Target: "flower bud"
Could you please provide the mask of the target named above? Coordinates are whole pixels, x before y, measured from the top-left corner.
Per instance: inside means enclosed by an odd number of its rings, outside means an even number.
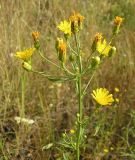
[[[114,23],[113,34],[116,35],[119,33],[121,24],[122,24],[123,20],[124,19],[118,16],[116,16],[114,20]]]
[[[30,71],[32,70],[32,66],[27,62],[23,62],[22,65],[22,66],[25,70]]]
[[[60,61],[64,63],[66,60],[66,54],[67,46],[65,42],[64,43],[63,39],[59,38],[57,38],[56,45],[56,49],[58,53],[58,57]]]
[[[55,45],[55,47],[58,53],[59,49],[59,45],[63,43],[63,39],[61,38],[57,38]]]
[[[84,16],[83,16],[79,13],[74,12],[69,18],[69,20],[71,23],[71,30],[73,34],[74,34],[80,30],[82,30],[82,23],[85,18]]]
[[[111,57],[114,55],[115,55],[116,51],[116,47],[111,47],[111,48],[108,54],[110,58]]]
[[[98,56],[94,57],[92,57],[92,59],[91,64],[92,68],[96,68],[100,63],[100,57]]]
[[[35,43],[39,38],[40,33],[41,32],[36,31],[32,32],[32,36]]]
[[[95,52],[99,44],[100,44],[103,37],[102,38],[102,33],[96,33],[95,36],[94,40],[91,47],[93,53],[94,52]]]

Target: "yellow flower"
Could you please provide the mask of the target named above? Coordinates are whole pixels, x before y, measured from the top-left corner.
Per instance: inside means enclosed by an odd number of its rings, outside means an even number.
[[[100,44],[103,37],[102,38],[102,33],[96,33],[93,41],[92,46],[91,48],[93,52],[95,52],[97,48],[98,44]]]
[[[114,92],[119,92],[120,91],[119,88],[116,87],[114,90],[116,91]]]
[[[70,23],[71,21],[71,29],[72,33],[78,32],[78,31],[82,29],[82,23],[85,18],[84,16],[83,16],[79,13],[73,12],[73,13],[69,18]]]
[[[78,22],[78,26],[80,22],[81,24],[85,18],[86,17],[82,16],[80,13],[73,12],[73,15],[70,16],[69,19],[72,23],[73,22],[77,21]]]
[[[64,34],[72,36],[71,35],[71,22],[69,22],[65,20],[61,22],[60,23],[57,27],[60,31],[64,32]]]
[[[33,53],[35,50],[35,48],[30,48],[23,51],[17,52],[16,52],[15,56],[25,61],[29,59],[33,54]]]
[[[59,55],[59,60],[63,62],[67,61],[66,60],[67,44],[62,40],[64,39],[61,38],[57,38],[56,45],[56,49]]]
[[[70,132],[70,134],[74,134],[75,132],[75,130],[71,129]]]
[[[66,50],[67,48],[66,43],[63,42],[63,43],[59,45],[59,52],[63,53],[64,54],[65,53],[66,55]]]
[[[114,20],[114,24],[117,26],[120,26],[123,21],[123,18],[122,18],[118,16],[116,16]]]
[[[113,46],[108,45],[106,41],[107,40],[103,40],[103,42],[98,41],[100,42],[98,43],[97,44],[97,49],[96,47],[97,50],[101,55],[108,56],[109,52],[112,47]]]
[[[108,93],[110,92],[106,89],[104,88],[100,88],[92,91],[94,92],[91,94],[92,96],[97,102],[98,103],[101,105],[110,105],[114,102],[113,95]]]
[[[96,42],[101,41],[103,37],[102,38],[102,33],[96,33],[95,36],[95,40]]]
[[[34,31],[32,32],[32,36],[35,42],[36,41],[39,39],[40,32],[36,31]]]

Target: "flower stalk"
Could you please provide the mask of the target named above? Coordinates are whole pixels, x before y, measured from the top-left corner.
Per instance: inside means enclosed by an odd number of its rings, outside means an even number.
[[[76,154],[77,160],[81,159],[80,158],[80,141],[81,129],[82,125],[81,124],[83,116],[83,104],[82,89],[82,64],[80,50],[80,42],[78,38],[78,36],[79,35],[75,34],[75,40],[77,49],[78,61],[79,72],[77,82],[77,87],[76,91],[77,89],[78,101],[78,106],[79,104],[78,109],[78,119],[77,124],[78,122],[77,127],[78,125],[77,130],[77,134],[76,149]]]

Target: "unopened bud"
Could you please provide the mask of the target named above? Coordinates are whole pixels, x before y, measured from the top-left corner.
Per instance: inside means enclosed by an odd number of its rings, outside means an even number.
[[[124,19],[118,16],[116,16],[114,20],[114,23],[113,34],[116,35],[119,33],[121,24],[122,24],[123,20]]]
[[[66,56],[67,46],[65,42],[64,42],[62,38],[57,38],[56,45],[56,49],[58,53],[58,57],[60,61],[64,63],[66,60]]]
[[[36,31],[35,31],[33,33],[32,31],[32,36],[35,43],[39,38],[40,34],[40,32]]]
[[[93,41],[92,46],[91,45],[92,52],[95,52],[98,46],[101,42],[103,37],[102,38],[102,33],[97,33],[96,32],[95,37]]]
[[[111,56],[115,55],[116,51],[116,47],[111,47],[111,48],[108,55],[110,56],[108,57],[113,57]]]
[[[94,57],[92,57],[92,59],[91,64],[92,68],[96,68],[100,63],[100,57],[98,56]]]
[[[32,70],[32,66],[27,62],[23,62],[22,65],[22,66],[25,70],[30,71]]]

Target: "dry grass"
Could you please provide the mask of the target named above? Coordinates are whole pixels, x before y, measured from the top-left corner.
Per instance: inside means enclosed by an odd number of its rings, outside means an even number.
[[[54,84],[41,77],[31,73],[27,74],[27,81],[25,105],[26,109],[26,116],[35,120],[36,122],[32,127],[18,126],[13,118],[18,115],[21,108],[21,77],[22,73],[21,64],[12,55],[17,51],[32,46],[31,31],[36,30],[41,31],[41,45],[45,54],[56,62],[55,48],[54,46],[56,37],[60,34],[56,28],[56,25],[62,20],[68,17],[73,10],[76,10],[80,12],[86,17],[85,22],[85,28],[82,34],[82,41],[85,53],[84,58],[86,58],[90,52],[90,49],[93,36],[96,32],[101,32],[109,38],[108,34],[112,25],[109,21],[112,6],[114,6],[114,2],[107,0],[96,0],[92,1],[88,0],[83,1],[79,0],[70,0],[66,1],[58,0],[54,0],[50,1],[46,0],[11,0],[0,0],[0,29],[1,33],[0,42],[0,100],[0,154],[1,160],[17,160],[21,159],[44,160],[51,160],[55,159],[60,160],[60,153],[55,149],[46,150],[42,151],[42,147],[52,142],[58,141],[62,132],[66,129],[70,129],[72,127],[77,109],[77,102],[73,84],[69,83],[62,85]],[[121,33],[115,41],[115,43],[118,49],[117,55],[111,60],[106,60],[106,61],[93,80],[93,85],[89,87],[89,93],[86,97],[84,102],[86,110],[86,115],[93,116],[93,120],[90,125],[88,131],[88,141],[85,152],[82,151],[82,156],[87,160],[112,160],[116,159],[121,160],[126,159],[130,160],[135,159],[135,147],[133,143],[135,140],[135,128],[132,126],[135,125],[135,114],[133,114],[135,99],[135,46],[135,28],[131,29],[127,22],[131,23],[128,17],[124,20],[127,21],[123,27]],[[118,96],[120,100],[119,106],[115,108],[105,109],[101,114],[93,113],[93,103],[90,94],[92,89],[97,87],[106,87],[114,93],[114,88],[116,87],[120,88],[120,92]],[[53,67],[42,61],[38,55],[35,55],[34,60],[34,67],[43,70],[48,70],[54,74],[58,73],[55,67]],[[102,150],[105,148],[110,148],[111,146],[115,149],[106,153]],[[98,125],[100,125],[100,129],[97,136],[93,136]],[[131,16],[135,16],[134,12],[129,15]],[[132,1],[132,6],[134,5],[134,1]]]

